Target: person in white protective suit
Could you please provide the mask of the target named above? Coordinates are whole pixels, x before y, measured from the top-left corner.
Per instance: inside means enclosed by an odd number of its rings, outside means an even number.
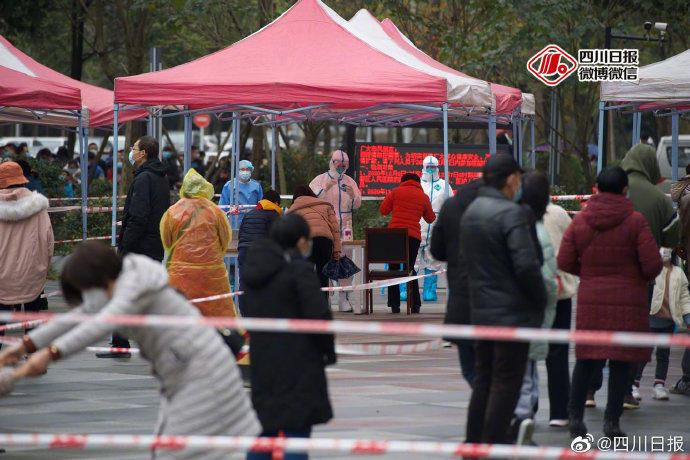
[[[450,187],[446,195],[446,180],[440,179],[439,172],[439,162],[436,157],[429,155],[423,159],[421,184],[424,191],[429,198],[435,214],[438,215],[446,199],[452,195],[452,191]],[[421,274],[429,274],[445,268],[445,263],[435,260],[431,255],[429,247],[434,223],[430,224],[423,220],[420,221],[421,229],[421,243],[417,258],[417,262],[415,268],[416,273]],[[423,279],[423,301],[437,301],[437,276],[431,276]],[[404,295],[401,288],[401,300],[406,299],[406,291]]]
[[[344,173],[349,167],[349,157],[343,150],[337,150],[332,153],[328,171],[315,177],[309,185],[318,198],[325,200],[333,205],[340,228],[341,241],[353,240],[353,225],[352,212],[361,206],[361,193],[354,179]],[[347,312],[354,311],[350,296],[353,294],[349,292],[339,292],[339,311]],[[354,260],[354,248],[343,246],[342,253]],[[341,286],[351,285],[353,277],[338,281]],[[355,303],[355,314],[363,313],[360,301]]]

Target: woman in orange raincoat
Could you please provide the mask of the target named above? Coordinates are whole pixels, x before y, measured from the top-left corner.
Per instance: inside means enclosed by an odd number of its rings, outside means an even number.
[[[160,231],[167,258],[167,265],[169,276],[169,284],[179,290],[189,299],[212,296],[231,292],[229,280],[224,261],[225,252],[232,237],[231,229],[225,214],[211,201],[214,191],[213,186],[194,170],[190,169],[184,178],[180,192],[181,200],[167,210],[160,221]],[[236,316],[232,297],[195,304],[204,316]]]

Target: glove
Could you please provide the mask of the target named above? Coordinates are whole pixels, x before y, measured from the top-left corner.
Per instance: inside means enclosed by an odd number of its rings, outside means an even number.
[[[354,190],[352,186],[346,185],[345,188],[346,193],[350,196],[351,199],[354,199],[355,193],[354,195]]]

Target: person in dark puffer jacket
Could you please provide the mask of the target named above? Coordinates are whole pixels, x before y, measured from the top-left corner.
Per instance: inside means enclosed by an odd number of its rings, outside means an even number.
[[[628,191],[628,176],[619,166],[602,171],[597,180],[598,193],[589,200],[586,208],[575,217],[563,237],[557,258],[559,269],[580,277],[576,325],[577,330],[649,332],[648,284],[660,273],[663,263],[649,225],[642,214],[634,210],[633,202],[625,197]],[[650,348],[575,344],[576,363],[573,371],[569,412],[571,437],[586,436],[588,432],[583,420],[588,383],[600,360],[609,360],[609,381],[607,406],[604,416],[604,435],[609,438],[626,436],[618,426],[626,393],[630,388],[629,379],[631,365],[651,359]]]
[[[420,221],[423,217],[427,223],[433,223],[436,217],[430,202],[421,185],[421,179],[415,174],[410,173],[402,175],[401,185],[387,194],[380,207],[380,213],[384,215],[393,214],[387,228],[408,228],[409,260],[409,268],[414,267],[421,242],[421,230]],[[400,312],[400,294],[399,285],[389,287],[388,305],[395,314]],[[418,281],[414,280],[412,288],[414,303],[412,313],[420,313],[421,299],[419,294]],[[399,265],[389,264],[389,270],[400,270]]]
[[[481,178],[460,186],[456,195],[445,202],[440,212],[432,233],[430,248],[432,256],[439,261],[448,261],[448,296],[447,307],[444,324],[470,324],[470,306],[467,268],[464,264],[460,264],[459,256],[460,246],[460,224],[463,214],[476,197],[479,189],[485,185]],[[449,340],[457,345],[462,375],[471,386],[474,375],[474,341],[468,340],[453,339]]]
[[[239,274],[240,278],[239,287],[242,292],[245,288],[243,277],[243,268],[247,253],[251,245],[254,241],[267,236],[273,223],[283,212],[280,206],[280,194],[274,190],[269,190],[264,193],[264,198],[259,201],[256,208],[245,215],[239,228],[238,257]],[[243,296],[238,296],[238,306],[241,314],[244,316]]]

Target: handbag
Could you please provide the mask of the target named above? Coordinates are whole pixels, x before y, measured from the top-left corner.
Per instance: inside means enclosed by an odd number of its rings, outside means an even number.
[[[322,274],[330,279],[335,280],[346,279],[351,277],[360,272],[361,270],[348,256],[341,255],[338,261],[332,259],[325,264],[322,270]]]

